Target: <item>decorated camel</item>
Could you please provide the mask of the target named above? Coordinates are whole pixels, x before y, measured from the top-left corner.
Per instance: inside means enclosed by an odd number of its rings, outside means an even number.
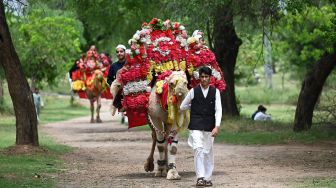
[[[122,103],[129,120],[129,128],[150,124],[152,132],[152,148],[144,166],[145,171],[154,171],[154,156],[155,147],[157,146],[159,154],[155,176],[166,176],[167,179],[180,179],[177,169],[175,158],[177,153],[178,133],[189,125],[189,111],[180,111],[179,106],[186,95],[189,87],[195,87],[199,82],[198,69],[203,66],[207,66],[211,68],[215,74],[210,83],[221,91],[225,89],[225,84],[222,73],[218,66],[213,53],[204,46],[200,39],[200,36],[192,37],[187,40],[185,28],[178,22],[172,23],[168,20],[164,21],[154,18],[148,23],[143,24],[141,30],[137,31],[129,41],[130,49],[126,51],[127,64],[117,74],[117,79],[111,84],[111,92],[114,97],[122,89],[123,99]]]
[[[108,71],[109,65],[106,61],[106,57],[101,59],[97,52],[95,46],[91,46],[87,53],[83,55],[76,63],[76,70],[71,73],[72,83],[72,87],[73,91],[77,92],[81,98],[87,98],[90,102],[91,119],[90,122],[92,123],[96,122],[97,123],[101,123],[102,121],[100,117],[101,100],[103,93],[108,93],[107,97],[110,96],[109,91],[105,92],[108,87],[106,80],[106,76]],[[96,101],[96,118],[94,118],[95,103]]]
[[[90,122],[92,123],[96,122],[97,123],[101,123],[102,121],[100,118],[101,98],[102,92],[104,92],[107,86],[106,80],[104,78],[103,72],[99,70],[95,70],[90,80],[88,80],[88,83],[86,88],[85,91],[87,98],[90,102],[91,120]],[[94,104],[96,101],[96,119],[94,119]]]
[[[167,179],[179,179],[181,178],[176,168],[176,164],[175,160],[177,152],[178,137],[178,133],[182,130],[186,128],[189,122],[190,118],[188,111],[180,111],[180,105],[188,91],[187,87],[188,81],[185,72],[181,71],[174,71],[163,81],[163,85],[158,84],[153,88],[149,97],[148,115],[151,126],[153,127],[156,133],[156,140],[159,153],[159,158],[157,162],[158,166],[155,176],[166,176]],[[151,152],[145,164],[145,170],[150,171],[151,161],[153,161],[153,154]],[[167,97],[161,94],[166,93]],[[161,100],[161,104],[157,102]]]
[[[159,152],[159,158],[157,162],[158,166],[155,176],[166,176],[167,179],[179,179],[181,178],[177,171],[175,159],[177,152],[178,134],[181,130],[185,129],[189,122],[190,117],[188,111],[180,111],[179,106],[188,92],[187,85],[188,83],[186,75],[184,71],[171,71],[164,80],[159,81],[152,89],[149,96],[148,107],[148,118],[152,133],[152,139],[153,139],[151,151],[145,163],[144,167],[145,171],[154,171],[154,152],[156,144]],[[124,87],[117,78],[111,85],[111,91],[113,98]]]

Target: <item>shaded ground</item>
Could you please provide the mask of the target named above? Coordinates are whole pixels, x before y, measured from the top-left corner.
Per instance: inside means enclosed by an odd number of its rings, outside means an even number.
[[[141,131],[133,129],[128,130],[126,126],[120,124],[120,116],[112,117],[109,112],[109,101],[103,101],[102,117],[103,123],[97,124],[89,124],[90,117],[78,118],[63,122],[42,125],[42,131],[55,138],[59,143],[69,145],[76,148],[74,152],[63,156],[67,167],[58,175],[59,181],[58,187],[174,187],[195,187],[195,177],[192,150],[186,144],[186,140],[181,140],[179,144],[177,162],[177,167],[183,179],[175,181],[170,181],[163,178],[154,177],[154,172],[146,173],[143,168],[143,164],[149,153],[151,145],[150,131]],[[327,177],[336,179],[336,143],[330,143],[310,146],[293,144],[293,145],[258,146],[246,146],[223,144],[215,144],[215,169],[213,179],[214,187],[290,187],[307,179],[318,179]],[[157,160],[157,153],[154,158]]]

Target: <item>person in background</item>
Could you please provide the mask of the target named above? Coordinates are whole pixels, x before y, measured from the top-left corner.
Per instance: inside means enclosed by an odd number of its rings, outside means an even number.
[[[208,48],[206,45],[206,43],[204,39],[204,34],[202,30],[195,30],[192,35],[192,37],[200,38],[199,39],[200,45],[204,48]]]
[[[40,96],[39,90],[38,88],[34,88],[33,91],[33,98],[36,112],[37,116],[37,120],[39,121],[40,110],[42,106],[43,102],[42,101],[41,94]]]
[[[123,67],[126,63],[126,56],[125,51],[126,53],[126,47],[124,45],[120,44],[116,46],[116,55],[118,59],[118,61],[112,64],[110,67],[107,79],[108,84],[111,86],[112,83],[116,78],[117,71]]]
[[[111,87],[112,82],[116,79],[116,75],[119,70],[126,64],[126,48],[124,45],[120,44],[116,46],[116,55],[118,59],[118,61],[112,64],[110,67],[107,78],[107,82]],[[115,97],[113,104],[113,106],[114,106],[119,109],[120,112],[122,112],[126,111],[122,107],[122,94],[120,93],[118,93]],[[122,114],[122,118],[121,122],[123,123],[127,120],[124,115],[123,113]]]
[[[204,66],[199,69],[200,80],[202,81],[199,83],[201,84],[190,90],[185,98],[182,102],[180,108],[181,110],[185,110],[190,109],[190,122],[188,127],[189,133],[188,144],[193,148],[194,154],[194,162],[197,179],[196,186],[212,186],[212,182],[211,179],[214,167],[214,158],[213,147],[214,137],[218,136],[220,124],[222,116],[222,110],[220,94],[219,90],[212,86],[210,86],[210,79],[212,74],[212,70],[208,67]]]
[[[255,111],[252,115],[252,120],[257,121],[266,121],[271,120],[271,115],[270,115],[266,113],[267,109],[262,105],[259,105],[257,111]]]

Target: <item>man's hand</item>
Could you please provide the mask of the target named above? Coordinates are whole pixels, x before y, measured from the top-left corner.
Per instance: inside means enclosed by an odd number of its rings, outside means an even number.
[[[216,126],[212,131],[211,134],[214,138],[215,137],[219,134],[219,127]]]

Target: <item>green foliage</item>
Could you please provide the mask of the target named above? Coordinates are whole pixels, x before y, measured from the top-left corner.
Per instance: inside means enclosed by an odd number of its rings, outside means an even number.
[[[236,85],[236,93],[240,100],[242,104],[285,104],[294,105],[297,103],[297,99],[299,95],[299,83],[291,78],[289,74],[275,74],[273,77],[273,89],[268,89],[266,88],[262,74],[261,74],[261,82],[257,84],[251,85],[252,84],[246,85]]]
[[[149,22],[154,17],[165,19],[169,17],[164,14],[165,10],[164,1],[146,0],[131,1],[127,0],[106,0],[92,1],[70,0],[65,3],[65,8],[75,10],[78,17],[83,23],[85,29],[84,34],[89,46],[94,44],[98,47],[99,51],[115,52],[115,46],[120,43],[126,45],[127,42],[140,27],[143,22]],[[89,47],[85,46],[82,50],[86,50]]]
[[[38,6],[33,6],[28,9],[27,14],[24,18],[20,17],[16,17],[9,21],[11,31],[16,49],[19,55],[24,71],[25,75],[38,83],[42,81],[46,81],[50,84],[54,83],[57,77],[67,71],[67,64],[72,64],[74,57],[77,57],[81,50],[80,49],[81,44],[85,42],[82,36],[83,28],[82,23],[75,19],[75,15],[70,12],[49,9],[45,6],[42,5]]]
[[[303,8],[301,14],[290,12],[282,18],[279,25],[276,29],[280,39],[286,41],[281,49],[283,55],[292,65],[297,67],[303,75],[325,52],[330,52],[334,50],[335,42],[335,33],[336,27],[335,23],[336,13],[334,8],[330,5],[319,7],[309,7]]]
[[[249,35],[243,33],[239,35],[244,42],[240,47],[239,53],[237,58],[237,62],[235,70],[235,80],[236,78],[238,84],[251,85],[259,84],[255,77],[254,73],[257,74],[256,69],[258,67],[259,67],[264,64],[262,53],[262,35],[254,34],[256,35]]]
[[[217,13],[220,12],[224,14],[228,14],[232,12],[234,19],[234,24],[236,28],[239,33],[253,33],[255,29],[261,34],[261,29],[266,23],[264,22],[266,17],[277,17],[278,11],[278,0],[260,1],[261,0],[254,1],[238,0],[234,1],[228,0],[220,0],[222,1],[214,0],[205,1],[199,0],[192,0],[186,1],[174,0],[168,2],[166,11],[170,12],[171,18],[175,20],[180,20],[183,24],[187,26],[189,33],[196,29],[201,29],[208,35],[207,39],[209,44],[214,44],[215,40],[213,37],[213,33],[215,25],[214,21]]]
[[[4,82],[3,87],[3,98],[0,98],[0,117],[3,113],[3,115],[13,115],[14,113],[13,105],[9,95],[9,92],[8,91],[6,82]]]
[[[336,124],[336,71],[332,71],[334,72],[329,76],[323,89],[317,104],[314,111],[313,121],[320,124],[325,124],[330,126]]]

